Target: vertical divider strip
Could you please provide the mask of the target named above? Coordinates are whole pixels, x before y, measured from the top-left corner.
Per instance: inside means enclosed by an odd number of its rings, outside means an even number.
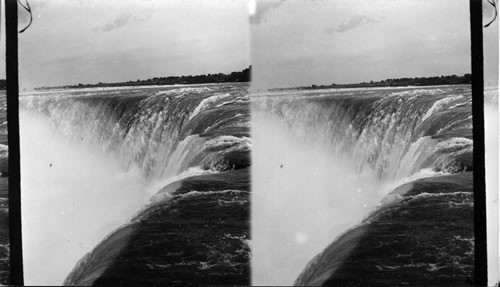
[[[9,226],[10,248],[10,285],[24,285],[23,272],[22,242],[21,227],[20,163],[19,128],[19,112],[18,108],[19,98],[18,49],[18,23],[17,6],[18,4],[16,0],[5,0],[6,38],[6,69],[7,91],[7,110],[8,132],[9,159],[9,177],[8,181],[9,189]]]
[[[485,149],[484,116],[484,94],[483,61],[483,40],[482,7],[482,0],[470,0],[470,22],[471,44],[472,95],[473,133],[473,154],[474,166],[473,170],[474,198],[474,285],[479,286],[487,286],[488,271],[487,264],[486,214],[486,194],[485,171]]]

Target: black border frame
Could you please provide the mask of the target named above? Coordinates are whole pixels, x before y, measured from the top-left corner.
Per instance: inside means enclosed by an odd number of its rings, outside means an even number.
[[[473,284],[476,286],[488,286],[488,280],[487,256],[486,201],[485,156],[484,108],[484,104],[483,45],[482,0],[470,0],[470,22],[471,44],[471,77],[472,81],[471,85],[472,97],[473,145],[473,159],[474,163],[473,174],[474,204],[474,273]]]
[[[486,195],[485,172],[484,107],[483,50],[482,0],[469,0],[470,10],[471,56],[473,126],[474,166],[473,174],[474,190],[474,233],[475,237],[474,244],[474,273],[473,284],[477,286],[488,286],[486,227]],[[6,60],[7,102],[8,137],[9,151],[9,225],[10,247],[10,285],[24,285],[21,226],[20,167],[19,128],[19,119],[18,110],[19,98],[18,45],[18,33],[17,0],[5,0],[6,30]]]
[[[20,158],[19,135],[18,98],[19,94],[18,61],[18,25],[17,6],[18,4],[16,0],[5,0],[6,38],[6,69],[7,91],[7,116],[9,156],[9,177],[8,182],[9,194],[8,198],[9,206],[9,226],[10,248],[10,285],[24,285],[23,274],[22,240],[21,227],[20,176]]]

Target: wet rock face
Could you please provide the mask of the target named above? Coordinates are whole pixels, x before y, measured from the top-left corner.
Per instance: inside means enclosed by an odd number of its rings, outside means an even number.
[[[474,261],[473,196],[472,172],[421,179],[407,185],[402,189],[397,189],[387,197],[386,203],[367,218],[362,224],[347,232],[326,248],[324,252],[313,259],[296,281],[296,285],[350,286],[363,285],[375,286],[412,285],[416,286],[427,285],[470,285],[472,278]]]
[[[249,168],[227,172],[193,177],[174,184],[175,191],[165,196],[159,196],[126,226],[116,231],[95,248],[93,252],[82,259],[65,281],[65,285],[147,285],[152,284],[167,285],[176,284],[181,285],[216,284],[250,284],[249,215]],[[171,191],[172,187],[163,190]]]

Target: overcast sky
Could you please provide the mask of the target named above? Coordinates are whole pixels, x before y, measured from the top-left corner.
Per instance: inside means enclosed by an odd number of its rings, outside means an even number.
[[[254,84],[256,88],[284,87],[315,84],[350,83],[401,77],[429,76],[470,73],[470,37],[469,0],[371,0],[368,6],[366,0],[286,0],[258,1],[257,16],[253,17],[251,29],[252,43],[251,51],[254,70]]]
[[[257,0],[257,14],[248,21],[247,0],[171,0],[167,1],[155,0],[29,0],[34,12],[34,24],[24,33],[19,35],[21,87],[30,89],[36,86],[135,80],[159,76],[228,72],[245,68],[250,62],[250,35],[252,39],[253,83],[260,87],[268,87],[357,82],[399,77],[428,76],[446,74],[462,74],[470,71],[470,53],[468,0],[371,0],[370,5],[358,0]],[[498,76],[498,20],[484,31],[485,51],[485,85],[494,85]],[[28,15],[20,8],[20,26],[24,27]],[[0,78],[5,78],[5,67],[3,59],[0,66]],[[490,7],[483,12],[485,20],[493,15]],[[4,58],[4,48],[2,44],[0,60]]]
[[[230,72],[244,69],[250,64],[249,55],[249,37],[248,6],[246,0],[135,0],[30,0],[34,16],[33,24],[27,31],[19,36],[19,51],[21,88],[31,88],[39,86],[135,80],[161,76]],[[28,14],[20,8],[20,27],[24,27]]]

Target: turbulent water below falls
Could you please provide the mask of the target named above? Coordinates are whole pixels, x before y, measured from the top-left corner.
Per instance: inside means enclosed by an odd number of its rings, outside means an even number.
[[[249,103],[246,84],[223,84],[178,87],[111,89],[67,90],[25,95],[21,99],[21,153],[23,200],[23,233],[28,240],[24,241],[26,277],[27,284],[97,285],[102,284],[192,284],[196,282],[220,284],[249,282],[249,208],[248,204],[250,155],[249,122]]]
[[[472,129],[470,88],[466,86],[447,87],[367,89],[312,91],[289,91],[257,95],[252,99],[253,174],[252,206],[255,214],[252,218],[252,278],[254,284],[288,285],[357,284],[429,284],[443,282],[466,283],[472,272],[473,221],[472,212]]]

